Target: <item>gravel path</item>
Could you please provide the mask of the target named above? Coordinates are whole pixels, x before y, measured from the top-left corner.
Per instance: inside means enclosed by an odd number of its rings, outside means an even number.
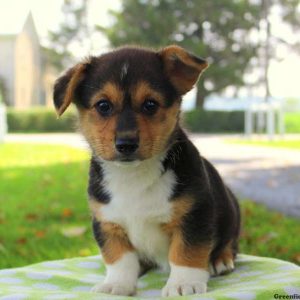
[[[227,139],[233,136],[221,136],[193,135],[192,138],[202,154],[212,162],[220,172],[227,183],[238,196],[242,198],[249,198],[257,202],[264,203],[270,208],[292,216],[300,218],[300,151],[253,146],[230,144]],[[31,134],[27,135],[21,134],[12,134],[7,136],[6,142],[38,142],[56,144],[64,144],[82,148],[88,148],[82,137],[76,134]]]

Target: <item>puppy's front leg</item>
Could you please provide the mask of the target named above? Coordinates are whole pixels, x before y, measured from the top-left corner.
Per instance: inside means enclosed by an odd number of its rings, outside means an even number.
[[[210,243],[204,243],[200,245],[193,245],[184,241],[181,231],[178,229],[173,233],[169,253],[169,260],[171,269],[169,278],[165,286],[162,291],[162,296],[174,296],[196,294],[204,293],[207,289],[207,282],[209,278],[208,265],[211,248]]]
[[[136,253],[132,252],[128,252],[123,254],[123,256],[112,264],[106,264],[106,268],[107,272],[104,282],[95,286],[92,291],[97,292],[107,293],[117,295],[124,295],[128,296],[134,294],[136,290],[136,284],[138,276],[139,270],[139,265]]]
[[[124,231],[119,225],[111,223],[104,223],[96,222],[99,230],[101,225],[101,247],[102,253],[106,266],[106,276],[104,282],[96,285],[92,290],[94,292],[99,292],[117,295],[133,295],[136,290],[136,285],[140,267],[138,257],[127,237],[126,233]],[[95,236],[98,241],[95,231],[95,223],[94,225],[94,230]]]

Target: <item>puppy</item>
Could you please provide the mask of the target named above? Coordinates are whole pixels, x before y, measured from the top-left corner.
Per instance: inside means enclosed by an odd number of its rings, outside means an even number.
[[[75,103],[79,113],[80,128],[92,151],[88,186],[89,204],[92,213],[94,236],[101,249],[107,272],[105,280],[94,287],[93,291],[121,295],[131,295],[135,293],[138,276],[156,266],[170,267],[169,279],[162,291],[163,296],[187,295],[206,292],[209,276],[232,271],[237,250],[240,224],[240,216],[238,204],[233,194],[223,182],[215,168],[200,154],[179,125],[179,115],[182,96],[192,88],[200,75],[208,66],[206,61],[191,54],[178,46],[169,46],[157,52],[142,48],[124,47],[97,57],[92,57],[68,70],[64,75],[57,80],[54,89],[54,102],[58,115],[62,115],[71,102]]]

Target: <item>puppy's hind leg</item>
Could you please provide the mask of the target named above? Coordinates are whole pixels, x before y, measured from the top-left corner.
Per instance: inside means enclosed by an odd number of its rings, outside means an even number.
[[[235,252],[232,246],[232,242],[229,242],[224,248],[215,255],[212,253],[211,259],[209,267],[210,275],[212,276],[216,276],[226,274],[232,272],[234,269],[234,260]]]

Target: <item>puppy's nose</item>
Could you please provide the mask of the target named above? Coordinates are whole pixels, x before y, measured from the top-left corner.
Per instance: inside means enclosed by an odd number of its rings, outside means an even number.
[[[115,144],[117,151],[122,154],[127,155],[133,154],[138,148],[139,147],[138,140],[137,138],[117,138]]]

